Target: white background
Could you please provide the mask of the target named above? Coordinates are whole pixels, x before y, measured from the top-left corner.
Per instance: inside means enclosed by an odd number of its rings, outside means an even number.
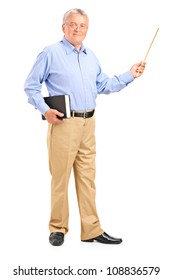
[[[13,276],[13,269],[19,266],[23,268],[37,267],[42,268],[65,268],[69,265],[74,268],[98,268],[98,276],[71,277],[75,279],[115,279],[116,276],[108,276],[106,268],[118,266],[158,266],[162,269],[158,276],[117,276],[118,279],[171,279],[172,275],[172,215],[173,211],[171,189],[173,185],[172,171],[173,165],[173,136],[172,132],[173,112],[172,69],[173,57],[171,1],[144,1],[130,0],[108,1],[51,0],[47,1],[41,0],[29,1],[21,0],[11,1],[7,0],[1,5],[0,14],[1,44],[0,58],[1,100],[0,119],[1,123],[0,150],[1,171],[0,180],[0,195],[1,235],[0,239],[1,269],[1,279],[33,279],[37,277]],[[47,124],[41,120],[40,113],[27,103],[27,98],[23,89],[24,82],[38,54],[44,47],[61,39],[63,35],[61,28],[63,14],[68,10],[75,7],[84,9],[90,17],[90,27],[85,44],[95,52],[100,61],[103,71],[111,76],[120,74],[130,69],[133,64],[143,59],[157,28],[160,28],[159,32],[147,59],[147,67],[142,77],[136,80],[120,93],[99,96],[97,100],[96,120],[97,156],[97,208],[102,227],[105,231],[114,236],[123,238],[123,243],[117,247],[93,243],[89,244],[80,242],[80,223],[74,183],[72,174],[69,186],[70,230],[66,236],[64,245],[60,247],[52,247],[48,241],[49,232],[48,227],[50,208],[50,176],[48,168],[46,140]],[[58,276],[41,276],[40,279],[58,279]],[[46,94],[45,87],[42,94]]]

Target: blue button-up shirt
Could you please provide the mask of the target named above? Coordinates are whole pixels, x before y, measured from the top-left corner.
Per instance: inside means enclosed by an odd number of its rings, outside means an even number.
[[[130,71],[118,76],[110,77],[103,73],[99,62],[94,53],[90,49],[86,48],[82,45],[80,52],[64,38],[59,42],[51,45],[45,48],[38,56],[26,80],[24,87],[26,93],[28,97],[28,102],[34,105],[43,115],[49,109],[48,105],[44,102],[43,96],[41,93],[42,87],[42,83],[45,82],[49,96],[66,94],[70,95],[71,107],[72,110],[81,111],[91,110],[95,108],[97,94],[104,93],[106,94],[119,91],[125,87],[134,80],[134,78]]]

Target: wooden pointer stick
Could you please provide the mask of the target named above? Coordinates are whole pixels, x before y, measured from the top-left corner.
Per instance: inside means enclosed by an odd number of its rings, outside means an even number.
[[[154,36],[148,49],[144,59],[142,62],[146,62],[145,61],[151,48],[154,41],[159,30],[159,28],[158,28]],[[139,76],[139,72],[137,72],[137,76]]]
[[[158,28],[155,34],[149,47],[144,59],[143,61],[144,63],[146,59],[151,48],[154,41],[159,30],[159,28]]]

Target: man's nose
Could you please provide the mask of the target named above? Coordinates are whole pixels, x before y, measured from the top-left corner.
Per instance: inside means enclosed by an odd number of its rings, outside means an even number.
[[[76,25],[75,30],[78,30],[76,31],[80,30],[81,30],[81,29],[80,25]]]

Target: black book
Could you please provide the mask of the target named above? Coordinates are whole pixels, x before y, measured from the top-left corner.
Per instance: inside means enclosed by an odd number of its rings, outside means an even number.
[[[69,118],[71,117],[70,102],[70,96],[68,95],[58,95],[56,96],[52,96],[44,97],[45,102],[51,109],[55,109],[64,114],[63,118],[58,116],[56,117],[61,119],[64,118]],[[44,120],[46,119],[42,114],[42,119]]]

